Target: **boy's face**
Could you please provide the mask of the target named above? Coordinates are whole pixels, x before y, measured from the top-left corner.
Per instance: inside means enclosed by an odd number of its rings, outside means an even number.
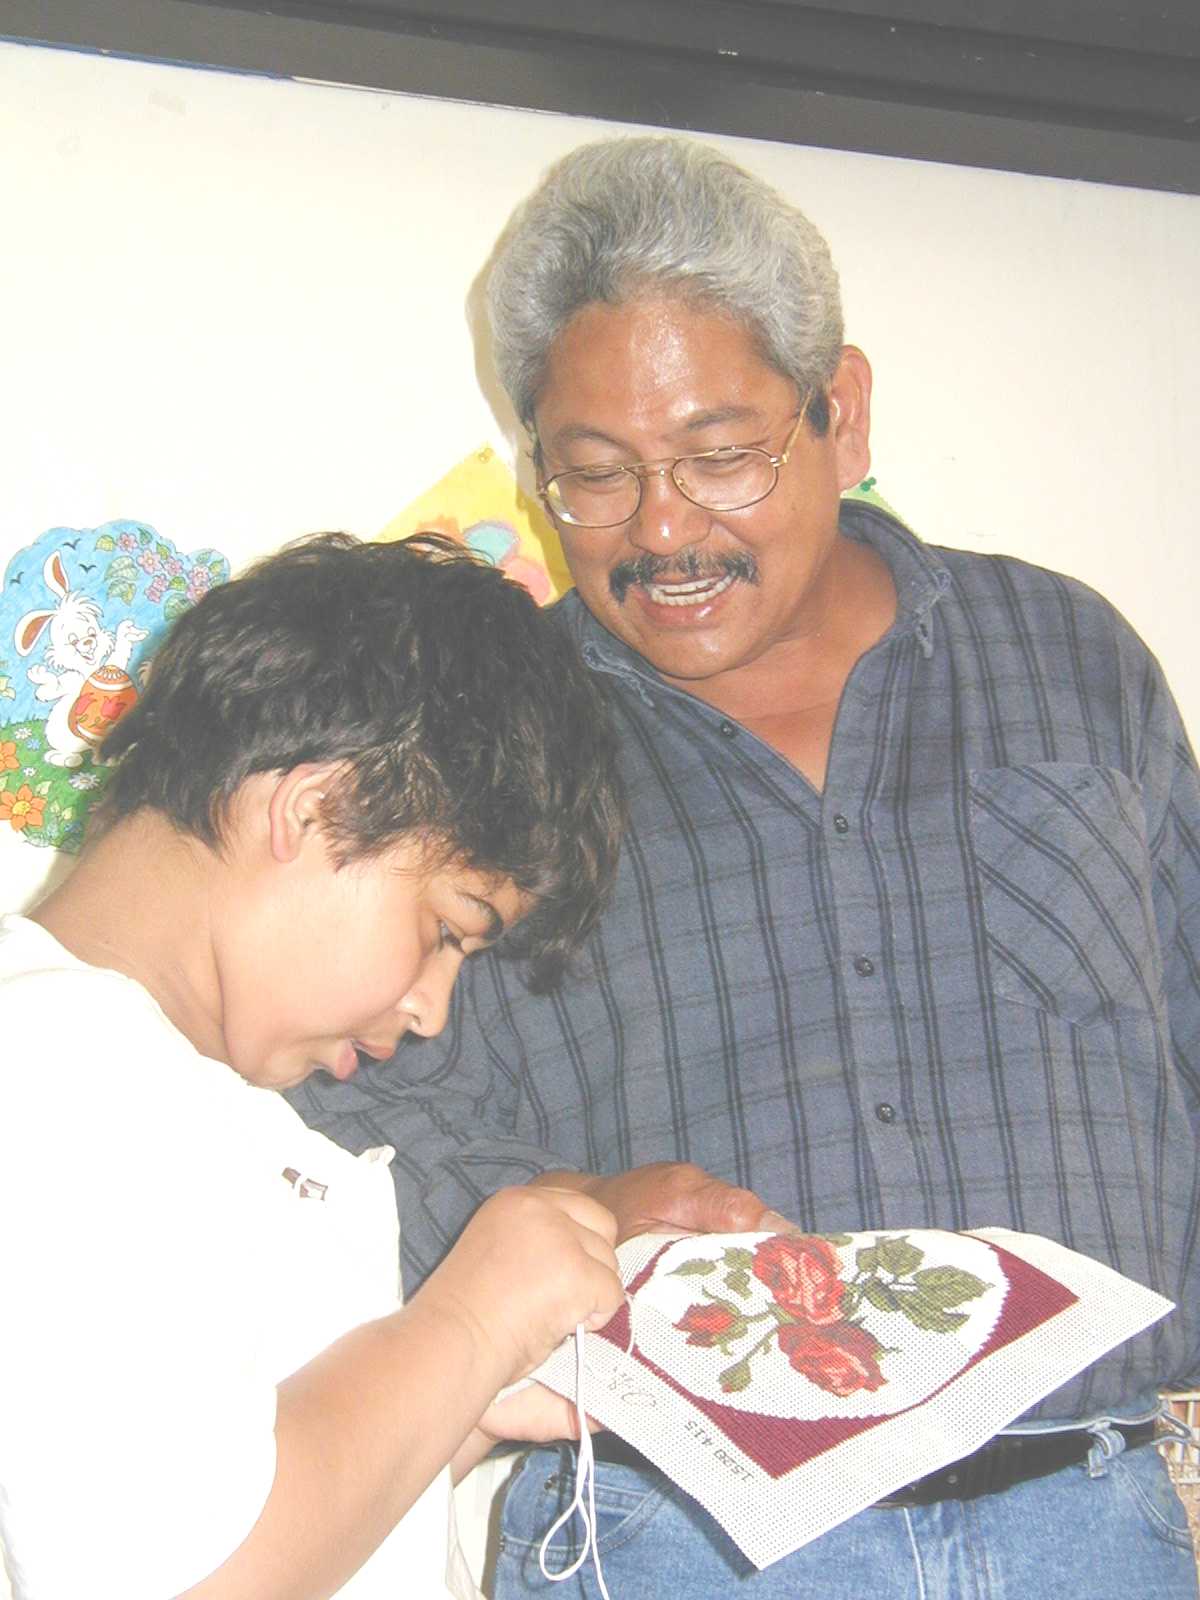
[[[227,1061],[252,1084],[278,1089],[293,1087],[319,1068],[343,1080],[356,1071],[358,1051],[386,1060],[406,1032],[434,1036],[445,1024],[452,987],[465,957],[489,945],[528,910],[528,902],[510,880],[499,880],[462,865],[429,866],[413,842],[398,845],[384,855],[336,867],[317,837],[240,919],[219,953],[222,1019]]]

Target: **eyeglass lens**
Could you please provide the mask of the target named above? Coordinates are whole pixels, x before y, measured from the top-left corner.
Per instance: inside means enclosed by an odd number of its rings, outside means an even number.
[[[696,504],[711,510],[734,510],[750,505],[770,493],[778,474],[768,453],[754,448],[711,455],[684,456],[674,463],[671,474],[679,491]],[[634,516],[642,494],[639,475],[626,467],[615,467],[600,472],[593,469],[560,473],[547,485],[552,502],[569,520],[584,526],[615,525]]]

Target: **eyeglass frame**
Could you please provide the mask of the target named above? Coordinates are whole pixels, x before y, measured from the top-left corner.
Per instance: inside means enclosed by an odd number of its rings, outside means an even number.
[[[610,523],[582,523],[557,510],[551,502],[548,492],[552,484],[561,477],[588,471],[588,466],[565,468],[544,480],[539,477],[537,491],[552,516],[569,526],[596,531],[622,526],[637,516],[643,500],[645,479],[653,474],[662,477],[669,473],[676,489],[689,503],[705,510],[720,511],[740,511],[760,503],[771,495],[778,485],[780,469],[788,463],[794,443],[807,414],[809,396],[801,406],[781,452],[777,455],[757,446],[722,446],[706,451],[685,453],[675,457],[632,463],[612,463],[612,469],[629,473],[637,483],[638,497],[633,509],[627,516]],[[710,459],[735,454],[761,454],[770,464],[775,474],[771,486],[761,494],[737,506],[709,507],[694,499],[679,482],[675,472],[681,462]]]

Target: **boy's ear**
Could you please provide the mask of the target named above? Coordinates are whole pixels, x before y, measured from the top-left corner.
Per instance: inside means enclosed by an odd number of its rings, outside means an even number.
[[[319,831],[322,806],[328,792],[340,780],[337,763],[306,763],[291,769],[277,778],[268,802],[268,824],[270,849],[273,859],[281,863],[291,862],[298,857],[305,843]]]

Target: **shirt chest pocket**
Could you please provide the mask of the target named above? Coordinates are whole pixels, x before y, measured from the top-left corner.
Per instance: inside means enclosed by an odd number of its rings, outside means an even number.
[[[970,825],[993,990],[1000,997],[1038,1008],[1077,1025],[1155,1011],[1162,992],[1162,966],[1152,904],[1152,867],[1139,788],[1122,771],[1062,763],[978,770],[970,774]]]

